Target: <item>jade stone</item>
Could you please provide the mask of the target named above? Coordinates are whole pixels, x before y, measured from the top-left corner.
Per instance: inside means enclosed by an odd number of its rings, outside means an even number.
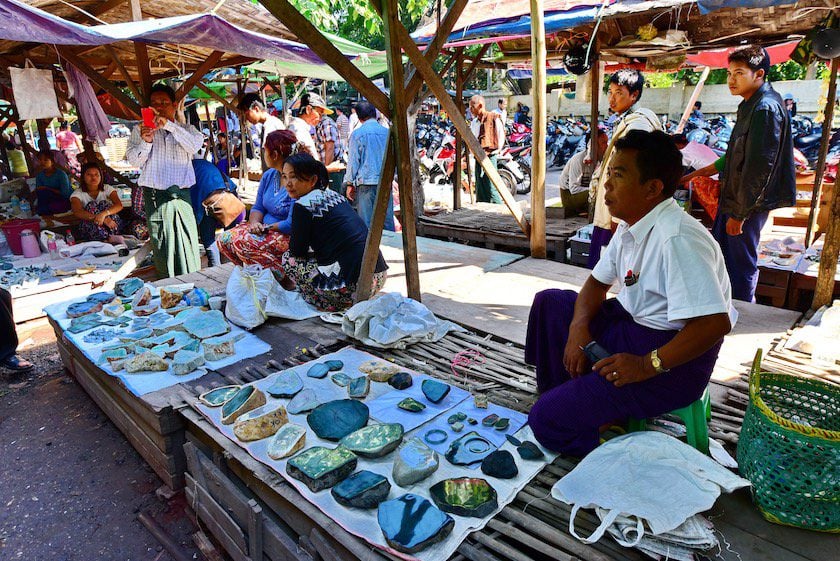
[[[104,305],[100,302],[84,301],[82,302],[77,302],[70,305],[67,310],[67,317],[72,318],[77,318],[86,315],[100,312]]]
[[[292,477],[301,481],[314,493],[332,487],[350,475],[356,468],[358,460],[355,454],[340,445],[334,449],[316,446],[302,452],[288,461],[286,468],[288,474]]]
[[[199,396],[199,400],[208,406],[213,407],[218,407],[223,405],[242,387],[238,385],[230,385],[228,386],[224,386],[205,392]]]
[[[459,433],[463,431],[464,427],[464,423],[460,421],[457,421],[451,425],[451,428],[454,432]]]
[[[407,389],[413,385],[413,379],[410,373],[406,372],[399,372],[390,378],[387,383],[395,389],[400,390]]]
[[[367,424],[369,416],[369,409],[365,404],[353,399],[342,399],[328,402],[318,406],[307,416],[307,422],[319,438],[327,440],[336,441],[361,428]]]
[[[115,298],[115,294],[112,292],[99,292],[90,295],[86,299],[87,301],[92,302],[106,304],[112,302]]]
[[[516,449],[521,457],[526,460],[538,460],[543,458],[544,454],[540,448],[534,443],[529,441],[525,441]]]
[[[384,361],[373,360],[364,363],[359,366],[359,371],[369,376],[372,381],[379,382],[388,382],[395,374],[399,372],[399,367]]]
[[[273,384],[266,390],[273,398],[290,398],[294,396],[303,389],[303,382],[299,375],[294,370],[288,370],[277,375]]]
[[[150,316],[155,313],[159,310],[159,304],[155,302],[144,306],[138,306],[133,308],[134,315],[142,317]]]
[[[462,516],[481,518],[488,516],[498,508],[497,492],[485,479],[463,477],[465,478],[446,479],[437,483],[430,488],[430,496],[434,502],[442,511]]]
[[[156,337],[150,337],[141,339],[137,341],[137,345],[147,348],[151,348],[160,345],[169,345],[175,341],[175,332],[169,332]]]
[[[407,440],[398,447],[393,465],[392,476],[395,483],[400,486],[407,487],[425,479],[437,470],[439,466],[438,454],[416,437]]]
[[[210,310],[190,317],[183,322],[183,326],[186,331],[195,337],[202,339],[219,336],[230,332],[230,327],[222,312],[218,310]]]
[[[205,358],[203,354],[185,350],[179,350],[174,355],[171,366],[172,370],[175,375],[187,375],[205,364]]]
[[[344,506],[353,508],[366,509],[374,508],[387,498],[391,488],[390,482],[384,476],[366,470],[362,470],[352,475],[332,488],[331,493],[336,502]]]
[[[277,402],[261,406],[239,416],[236,420],[233,427],[233,431],[236,437],[241,441],[247,442],[259,440],[272,436],[284,425],[288,422],[287,410]]]
[[[145,352],[129,359],[125,363],[125,368],[126,372],[131,373],[155,371],[156,372],[163,372],[168,370],[168,365],[164,359],[152,352]]]
[[[392,424],[377,424],[364,427],[342,438],[339,443],[359,456],[367,458],[379,458],[396,449],[403,440],[404,430],[403,426],[397,422]]]
[[[131,325],[131,330],[134,331],[145,329],[151,327],[151,319],[155,315],[147,317],[136,317],[132,320]]]
[[[522,441],[510,434],[506,434],[505,436],[508,441],[515,446],[519,447],[522,443]]]
[[[510,479],[518,476],[518,468],[512,454],[506,450],[497,450],[486,457],[481,464],[481,471],[486,475],[502,479]]]
[[[438,403],[446,397],[451,389],[449,385],[432,379],[424,379],[421,385],[422,393],[433,403]]]
[[[321,363],[314,365],[307,370],[307,376],[313,378],[324,378],[330,370],[328,365]]]
[[[447,420],[448,424],[452,425],[457,422],[461,422],[467,419],[467,415],[463,412],[459,412],[449,416]]]
[[[103,324],[98,314],[92,314],[71,319],[71,322],[68,328],[68,331],[75,334],[97,327]]]
[[[139,343],[139,342],[151,337],[152,333],[152,329],[142,329],[128,334],[124,334],[119,337],[120,341],[125,342]]]
[[[272,438],[268,446],[267,453],[273,460],[279,460],[288,457],[302,449],[305,444],[306,438],[306,428],[300,425],[292,423],[287,423],[281,427]]]
[[[103,312],[106,316],[115,318],[121,316],[125,310],[122,304],[118,302],[109,304],[103,306]]]
[[[128,278],[116,282],[115,284],[114,291],[116,295],[122,298],[130,298],[139,290],[144,286],[144,282],[138,278]]]
[[[293,397],[286,407],[289,414],[298,414],[310,411],[319,405],[320,403],[314,390],[306,388]]]
[[[204,356],[207,361],[217,361],[235,355],[235,343],[245,337],[244,333],[240,332],[235,334],[227,334],[222,336],[209,338],[201,342],[203,349]]]
[[[265,394],[253,386],[244,386],[222,406],[221,419],[222,424],[231,424],[235,422],[238,417],[250,411],[260,407],[266,404]]]
[[[152,297],[150,287],[144,286],[134,294],[132,300],[131,304],[132,308],[140,307],[147,305],[151,301]]]
[[[496,414],[491,414],[482,419],[482,425],[486,427],[491,427],[495,425],[498,420],[499,422],[499,416]]]
[[[344,363],[340,360],[328,360],[323,363],[328,367],[331,372],[340,371],[344,367]]]
[[[474,398],[474,404],[476,408],[480,408],[485,409],[488,407],[488,397],[485,395],[475,395]]]
[[[98,363],[101,364],[106,363],[110,360],[115,359],[115,360],[127,358],[128,354],[128,350],[121,347],[102,351],[99,358]]]
[[[360,376],[351,380],[347,387],[349,397],[357,399],[362,399],[368,395],[370,387],[370,379],[366,376]]]
[[[468,424],[473,425],[477,425],[478,423],[478,421],[474,418],[471,417],[467,419]]]
[[[116,338],[123,331],[110,328],[102,327],[103,328],[95,329],[83,337],[84,342],[94,344],[102,344]]]
[[[350,383],[351,379],[348,375],[343,373],[339,372],[331,375],[331,381],[340,387],[346,387]]]
[[[509,429],[510,422],[508,418],[499,418],[494,425],[494,429],[500,431],[505,431]]]
[[[414,399],[409,397],[402,400],[398,403],[398,408],[411,412],[419,412],[426,408],[425,404],[419,402]]]
[[[383,502],[379,505],[377,517],[380,528],[389,546],[396,550],[404,553],[413,554],[445,539],[451,532],[454,526],[454,520],[451,516],[434,506],[431,502],[424,498],[413,494],[407,494],[396,499]]]
[[[477,433],[473,431],[452,442],[445,456],[448,461],[454,465],[471,465],[480,462],[487,456],[494,451],[495,448],[491,442]]]

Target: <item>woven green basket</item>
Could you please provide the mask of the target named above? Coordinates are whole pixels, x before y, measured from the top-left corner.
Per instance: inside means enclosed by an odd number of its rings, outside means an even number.
[[[836,533],[840,532],[840,387],[818,380],[774,373],[761,372],[761,349],[756,354],[750,376],[750,398],[738,444],[737,457],[741,474],[752,482],[753,499],[765,518],[772,522],[803,528]]]

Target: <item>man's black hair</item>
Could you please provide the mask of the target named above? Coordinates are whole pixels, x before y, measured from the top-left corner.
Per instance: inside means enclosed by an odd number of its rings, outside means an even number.
[[[175,92],[173,88],[163,83],[159,83],[152,86],[149,93],[149,98],[153,94],[158,92],[166,94],[174,104],[176,100],[176,96]]]
[[[665,185],[662,194],[667,197],[673,196],[679,181],[683,174],[682,157],[673,140],[669,135],[661,131],[650,132],[639,130],[632,130],[615,142],[615,150],[636,150],[636,162],[642,182],[658,178]]]
[[[760,70],[764,70],[764,79],[766,82],[769,78],[770,64],[770,58],[768,52],[762,47],[755,45],[747,45],[736,49],[728,55],[728,62],[740,62],[745,64],[754,72]]]
[[[702,108],[702,102],[698,100],[699,101],[695,101],[694,106],[698,110]]]
[[[265,109],[263,105],[259,96],[255,93],[247,93],[241,97],[237,105],[237,109],[240,111],[246,111],[250,109],[257,109],[261,110]]]
[[[367,119],[376,118],[376,109],[370,102],[366,101],[359,101],[355,106],[357,115],[360,121],[369,120]]]
[[[679,147],[679,145],[687,145],[689,141],[688,142],[687,136],[683,133],[677,133],[679,134],[674,134],[673,133],[672,138],[675,144]]]
[[[630,94],[637,93],[638,95],[636,101],[640,100],[645,82],[643,74],[639,71],[635,69],[626,68],[619,70],[610,76],[609,80],[609,84],[613,84],[627,87]]]

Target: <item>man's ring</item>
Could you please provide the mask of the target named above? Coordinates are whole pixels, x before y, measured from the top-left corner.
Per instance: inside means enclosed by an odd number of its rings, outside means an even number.
[[[618,375],[616,371],[615,370],[612,374],[612,379],[616,379]]]

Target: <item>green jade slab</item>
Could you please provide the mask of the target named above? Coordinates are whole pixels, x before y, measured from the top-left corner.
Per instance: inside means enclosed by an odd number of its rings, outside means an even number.
[[[397,404],[398,408],[411,412],[419,412],[426,408],[426,405],[413,399],[409,397],[402,400]]]
[[[184,321],[183,326],[186,331],[195,337],[201,339],[205,339],[226,334],[230,331],[230,327],[222,312],[218,310],[210,310],[190,317]]]
[[[346,436],[340,440],[340,444],[360,456],[367,458],[378,458],[388,454],[399,446],[403,439],[404,429],[402,425],[398,423],[391,424],[377,424],[364,427]]]
[[[230,385],[228,386],[224,386],[205,392],[199,396],[199,400],[209,407],[218,407],[223,405],[238,392],[241,386],[237,385]]]
[[[332,488],[331,493],[336,502],[346,507],[364,509],[374,508],[387,498],[391,488],[390,482],[385,476],[365,470],[353,474]]]
[[[463,477],[465,478],[446,479],[437,483],[430,488],[430,496],[434,502],[442,511],[462,516],[481,518],[488,516],[498,508],[497,492],[485,479]]]
[[[286,468],[288,474],[292,477],[301,481],[313,492],[318,492],[334,486],[352,473],[356,468],[358,460],[356,455],[342,446],[332,449],[316,446],[302,452],[288,461]]]
[[[370,388],[370,379],[366,376],[360,376],[351,380],[347,387],[348,395],[351,398],[358,399],[362,399],[368,395]]]
[[[287,423],[281,427],[273,437],[269,443],[267,451],[269,457],[275,460],[279,460],[290,456],[298,451],[304,446],[306,439],[306,428],[300,425],[292,423]]]
[[[327,440],[336,441],[361,428],[367,424],[369,417],[369,409],[364,403],[351,399],[343,399],[328,402],[318,406],[307,415],[307,422],[319,438]]]

